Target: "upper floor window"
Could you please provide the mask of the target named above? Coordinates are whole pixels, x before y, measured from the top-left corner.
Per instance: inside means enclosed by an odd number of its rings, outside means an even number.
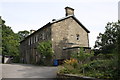
[[[42,34],[42,39],[45,40],[45,33]]]
[[[76,39],[79,40],[80,39],[80,35],[78,34],[76,34]]]
[[[28,45],[30,45],[30,38],[28,41]]]
[[[38,40],[38,35],[36,35],[36,41],[35,42],[39,41]]]
[[[33,41],[31,36],[31,44],[33,44]]]
[[[34,36],[34,42],[33,43],[37,42],[36,41],[36,36]]]

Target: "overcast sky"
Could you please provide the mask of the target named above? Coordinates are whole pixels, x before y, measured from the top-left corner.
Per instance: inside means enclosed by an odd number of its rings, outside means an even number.
[[[36,30],[38,29],[47,23],[52,21],[52,19],[58,19],[64,17],[65,17],[65,9],[63,9],[67,6],[71,7],[75,9],[75,15],[78,20],[90,31],[89,38],[90,43],[90,47],[93,47],[95,42],[96,38],[100,32],[103,33],[107,22],[116,22],[118,19],[118,1],[120,0],[58,0],[60,1],[56,0],[1,0],[0,5],[0,16],[2,16],[2,19],[6,21],[6,25],[11,27],[13,30],[13,31],[17,33],[19,31],[26,30],[30,30],[32,29]]]
[[[120,2],[119,0],[118,7],[118,20],[120,20]]]

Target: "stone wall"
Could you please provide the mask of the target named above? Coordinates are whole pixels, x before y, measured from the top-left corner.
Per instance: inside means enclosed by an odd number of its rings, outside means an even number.
[[[76,22],[73,18],[69,18],[69,23],[70,23],[68,27],[69,31],[68,32],[68,37],[69,43],[76,43],[73,45],[72,46],[88,47],[89,47],[88,42],[88,35],[87,37],[88,33]]]
[[[55,23],[51,26],[52,30],[51,28],[52,33],[51,38],[52,36],[52,43],[55,55],[55,57],[53,58],[60,59],[64,59],[69,57],[70,55],[70,53],[72,53],[70,49],[70,51],[66,50],[68,51],[63,50],[64,48],[73,47],[77,47],[75,46],[80,47],[89,47],[88,38],[88,34],[75,20],[71,17],[68,18]],[[73,49],[72,51],[74,51]]]
[[[57,77],[58,79],[61,80],[108,80],[106,79],[99,79],[91,77],[84,76],[80,76],[71,74],[59,74],[58,72]]]
[[[51,30],[50,26],[47,26],[39,30],[34,33],[33,33],[27,37],[26,36],[25,40],[22,41],[20,46],[21,56],[21,60],[22,62],[30,64],[30,63],[33,64],[38,63],[40,59],[40,54],[37,50],[37,46],[39,42],[51,40]]]

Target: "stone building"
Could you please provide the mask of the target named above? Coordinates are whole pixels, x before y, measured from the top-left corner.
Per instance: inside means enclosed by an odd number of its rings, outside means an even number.
[[[50,40],[52,43],[52,47],[54,51],[54,55],[53,59],[65,59],[70,57],[70,54],[74,52],[75,51],[79,50],[80,46],[81,47],[85,48],[85,50],[89,49],[89,39],[88,34],[90,31],[77,19],[74,15],[74,9],[69,7],[66,7],[65,10],[66,12],[65,17],[62,18],[57,20],[55,19],[54,19],[50,22],[45,25],[30,35],[25,38],[25,39],[20,42],[21,46],[20,44],[21,54],[21,59],[24,60],[25,63],[37,63],[37,60],[38,62],[40,58],[40,54],[37,52],[36,48],[39,42]]]

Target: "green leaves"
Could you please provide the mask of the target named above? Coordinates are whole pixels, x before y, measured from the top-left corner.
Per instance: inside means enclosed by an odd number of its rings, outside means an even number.
[[[71,54],[72,59],[73,58],[76,58],[79,62],[83,63],[89,58],[93,56],[93,53],[85,53],[83,49],[84,48],[80,48],[80,51],[77,53],[75,53]]]
[[[14,61],[16,62],[20,61],[18,60],[16,61],[15,57],[20,57],[19,56],[19,36],[15,33],[13,31],[11,28],[12,27],[7,26],[3,23],[0,27],[2,30],[0,30],[2,34],[2,49],[1,47],[2,51],[3,56],[4,55],[13,56],[14,57]],[[1,46],[1,42],[0,44]],[[17,58],[17,59],[18,59],[19,58]]]
[[[105,28],[105,32],[102,34],[101,32],[97,38],[96,42],[95,40],[95,44],[94,48],[99,48],[101,51],[101,53],[112,53],[114,49],[115,50],[117,47],[118,42],[117,44],[118,41],[118,38],[119,34],[118,36],[120,25],[120,23],[118,22],[111,22],[113,23],[108,22]]]
[[[52,45],[50,41],[46,41],[39,43],[37,49],[41,55],[47,58],[53,57],[52,56],[53,54]]]
[[[51,65],[52,63],[52,61],[51,60],[53,55],[52,44],[50,41],[42,41],[44,42],[40,42],[37,47],[38,52],[39,52],[41,57],[39,63],[42,65]]]

